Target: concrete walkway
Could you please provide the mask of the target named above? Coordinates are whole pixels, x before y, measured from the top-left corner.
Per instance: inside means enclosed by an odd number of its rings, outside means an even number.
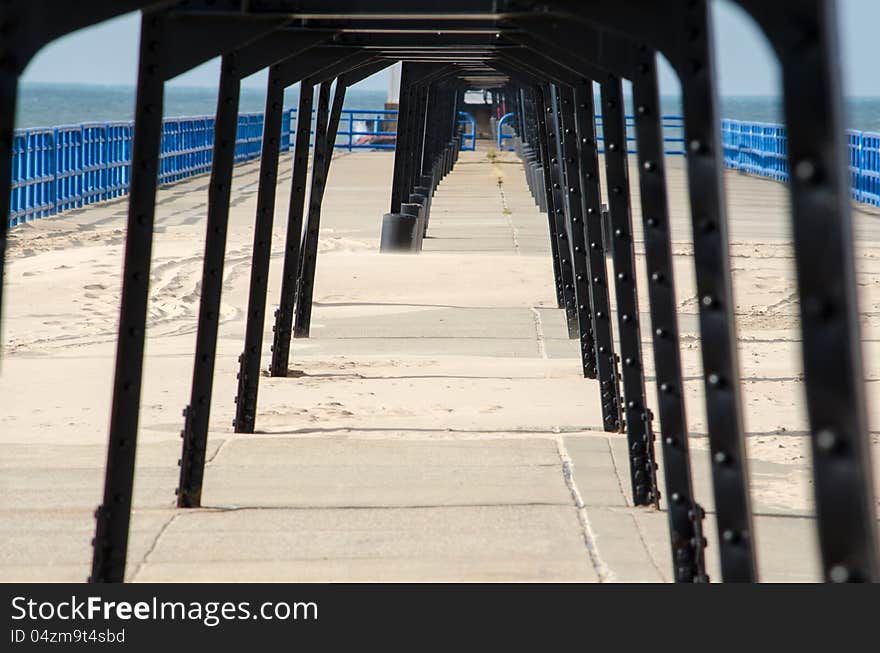
[[[597,383],[580,377],[577,342],[567,338],[562,311],[556,310],[546,222],[526,191],[521,166],[510,154],[491,160],[484,151],[465,154],[435,196],[429,240],[421,257],[377,255],[380,219],[387,207],[392,157],[386,153],[341,154],[334,162],[325,202],[311,339],[294,341],[290,376],[261,379],[256,436],[235,436],[231,430],[237,357],[242,347],[257,169],[254,164],[237,168],[203,510],[174,510],[181,409],[187,401],[195,330],[207,179],[193,179],[160,191],[134,513],[127,577],[135,581],[380,581],[388,580],[669,581],[671,568],[665,512],[630,507],[625,437],[602,433]],[[125,202],[115,202],[13,229],[8,276],[6,347],[0,387],[5,409],[0,421],[0,580],[84,581],[89,571],[94,508],[100,501],[112,372]],[[817,580],[802,392],[797,367],[796,301],[786,229],[784,187],[732,174],[734,262],[760,567],[765,580]],[[707,509],[710,575],[719,578],[709,482],[690,247],[676,246],[689,413],[698,498]],[[874,246],[880,232],[873,216],[859,215],[867,358],[875,362],[879,277]],[[268,316],[277,303],[291,163],[285,158],[279,187]],[[681,160],[670,161],[676,232],[684,242],[689,235]],[[650,403],[656,405],[648,333],[644,335]],[[271,320],[266,325],[264,360],[271,340]]]

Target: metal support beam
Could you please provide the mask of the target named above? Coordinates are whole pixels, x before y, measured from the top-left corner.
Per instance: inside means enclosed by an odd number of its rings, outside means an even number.
[[[792,173],[790,185],[794,242],[799,295],[806,404],[811,432],[814,490],[823,575],[828,582],[877,582],[880,578],[870,433],[868,427],[854,257],[853,233],[845,154],[836,3],[829,0],[776,3],[736,0],[758,21],[779,54],[782,68],[789,155]]]
[[[621,79],[608,74],[601,82],[601,91],[606,172],[611,223],[611,242],[617,304],[618,328],[625,405],[624,409],[634,505],[659,505],[659,493],[657,489],[651,412],[648,407],[645,392],[644,367],[641,346],[640,324],[628,174],[627,139]]]
[[[411,87],[415,84],[416,76],[414,68],[415,64],[404,62],[401,71],[397,130],[394,165],[392,176],[391,201],[390,213],[400,213],[400,206],[407,194],[405,190],[405,178],[406,158],[409,146],[408,142],[412,118],[412,103],[414,99],[411,92]]]
[[[103,502],[96,512],[97,520],[92,571],[90,583],[121,582],[124,578],[133,485],[149,279],[162,118],[164,79],[160,71],[160,57],[148,44],[161,41],[164,35],[151,14],[145,14],[142,22],[140,58],[132,155],[132,168],[118,340]]]
[[[225,55],[221,67],[221,76],[216,119],[206,227],[206,241],[203,267],[192,386],[190,403],[184,411],[185,422],[182,434],[181,474],[178,489],[178,508],[200,506],[208,432],[221,301],[227,225],[229,216],[231,183],[234,165],[240,80],[272,64],[299,54],[326,39],[321,33],[275,31],[232,53]]]
[[[634,121],[638,151],[640,189],[646,265],[649,273],[648,297],[652,321],[652,337],[658,393],[658,401],[674,576],[677,582],[707,582],[704,555],[705,541],[702,528],[703,510],[694,500],[684,403],[668,205],[666,185],[664,146],[655,53],[651,48],[609,32],[603,32],[589,24],[548,18],[539,20],[513,21],[528,31],[539,44],[517,35],[518,40],[576,70],[579,61],[632,80],[635,111]]]
[[[726,203],[721,170],[723,154],[718,116],[711,29],[705,0],[689,4],[683,17],[693,35],[682,45],[687,63],[678,68],[681,79],[688,156],[687,161],[696,273],[696,286],[699,308],[704,387],[722,572],[725,581],[753,582],[757,579],[751,506],[748,484],[748,468],[742,414],[741,388],[737,350]]]
[[[132,166],[118,338],[103,502],[96,512],[97,519],[91,582],[121,582],[124,578],[133,485],[152,245],[152,238],[161,136],[164,84],[166,80],[272,30],[277,25],[266,21],[233,21],[223,17],[206,16],[198,20],[179,20],[166,12],[145,12],[142,19],[140,56],[132,154]],[[202,38],[207,31],[216,37],[209,41]]]
[[[310,79],[301,83],[297,119],[297,126],[288,220],[287,235],[280,301],[279,307],[276,312],[276,321],[274,329],[270,374],[277,377],[287,376],[288,371],[295,302],[300,263],[300,250],[302,237],[311,127],[314,96],[314,82]]]
[[[315,134],[309,207],[301,256],[299,283],[296,300],[294,330],[294,337],[299,338],[309,337],[314,281],[323,193],[329,168],[329,160],[332,155],[332,147],[328,140],[328,134],[333,133],[335,138],[335,127],[329,123],[329,99],[332,83],[328,81],[320,85],[315,126]],[[337,93],[344,93],[344,89],[337,89]],[[338,113],[335,120],[338,126]]]
[[[550,126],[546,122],[552,115],[552,105],[550,97],[549,87],[536,86],[535,92],[538,129],[537,138],[538,142],[539,162],[543,171],[543,191],[546,195],[548,222],[551,240],[556,251],[556,261],[558,268],[557,287],[563,301],[562,306],[565,312],[569,336],[578,332],[572,322],[576,320],[576,314],[573,284],[573,272],[564,229],[564,215],[560,205],[558,214],[556,202],[561,200],[561,196],[554,193],[554,182],[559,190],[558,181],[554,181],[554,158],[551,154]]]
[[[704,555],[705,541],[702,528],[703,510],[694,497],[691,470],[681,362],[669,210],[666,185],[664,145],[655,53],[649,50],[641,55],[638,71],[633,80],[633,90],[645,258],[649,281],[648,292],[652,326],[652,338],[660,424],[664,474],[674,574],[677,582],[707,582]]]
[[[251,272],[244,351],[239,358],[238,391],[236,399],[236,413],[233,425],[236,433],[253,433],[255,426],[261,355],[273,225],[281,127],[283,115],[283,101],[284,89],[278,63],[270,68],[267,89],[262,150],[261,154],[256,219],[254,229]]]
[[[559,88],[558,119],[557,133],[559,134],[557,156],[561,163],[563,172],[563,185],[567,220],[566,227],[568,235],[574,272],[574,286],[577,311],[582,368],[584,378],[597,379],[595,345],[593,334],[593,318],[591,312],[590,285],[590,275],[582,209],[577,134],[576,132],[573,89],[564,86]]]
[[[231,53],[223,57],[220,76],[206,226],[206,239],[193,376],[190,403],[184,410],[185,424],[181,435],[183,442],[177,498],[177,506],[183,508],[200,506],[214,372],[223,278],[231,185],[235,155],[240,89],[241,84],[237,69],[238,63],[236,53]]]
[[[590,279],[591,315],[593,320],[593,334],[596,350],[597,375],[599,380],[604,430],[618,433],[622,428],[618,360],[614,347],[610,310],[609,289],[602,237],[601,214],[601,194],[592,81],[585,80],[573,88],[573,98],[575,110],[575,122],[580,162],[579,170],[582,208]]]

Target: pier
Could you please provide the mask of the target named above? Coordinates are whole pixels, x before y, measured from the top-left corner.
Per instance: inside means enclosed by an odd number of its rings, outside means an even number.
[[[207,192],[205,176],[182,181],[159,190],[142,416],[127,581],[504,580],[671,581],[666,513],[630,504],[624,435],[605,433],[595,384],[581,375],[578,343],[569,339],[563,312],[556,305],[546,220],[527,191],[522,164],[512,152],[489,157],[490,146],[482,141],[476,152],[465,152],[434,198],[430,235],[419,257],[378,254],[379,219],[386,204],[394,154],[385,152],[338,152],[328,181],[311,338],[293,340],[290,376],[262,379],[257,434],[233,434],[236,361],[244,334],[249,242],[255,205],[258,162],[236,168],[207,469],[202,510],[175,510],[181,400],[188,392]],[[110,402],[124,198],[23,225],[10,231],[6,349],[0,393],[16,399],[0,418],[4,454],[1,516],[6,547],[0,566],[1,580],[83,581],[90,553],[94,504],[103,480],[105,419]],[[792,287],[785,185],[730,171],[732,254],[756,521],[757,552],[767,581],[819,580],[810,501],[807,425],[802,402]],[[668,158],[682,319],[681,325],[696,493],[712,496],[692,283],[683,158]],[[857,212],[866,331],[876,334],[876,247],[880,226],[874,214]],[[273,242],[270,297],[280,288],[285,206],[278,207]],[[291,157],[281,157],[278,193],[289,187]],[[708,502],[708,552],[716,552]],[[714,555],[706,555],[710,577],[719,575]],[[641,235],[635,247],[643,271]],[[646,370],[653,395],[653,369]]]
[[[45,3],[13,0],[0,9],[0,202],[3,260],[2,480],[3,580],[82,580],[90,558],[89,582],[235,580],[447,580],[755,582],[759,580],[877,582],[876,423],[877,187],[877,136],[844,131],[833,1],[737,1],[773,45],[782,69],[785,125],[753,125],[721,120],[709,3],[703,0],[589,2],[453,1],[441,9],[422,3],[332,1],[84,2],[74,16],[48,11]],[[134,122],[14,132],[17,80],[34,51],[62,35],[133,9],[143,10]],[[347,89],[401,61],[398,114],[379,114],[379,145],[365,150],[342,120]],[[216,116],[163,121],[165,82],[221,56]],[[664,116],[659,98],[658,55],[667,59],[681,83],[682,116]],[[237,113],[242,79],[267,68],[265,111],[258,116]],[[299,84],[298,106],[284,108],[284,91]],[[467,97],[475,93],[485,101],[468,114]]]

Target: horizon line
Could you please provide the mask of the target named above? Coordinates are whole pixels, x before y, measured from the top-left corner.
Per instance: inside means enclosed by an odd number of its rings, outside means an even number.
[[[98,88],[117,88],[136,89],[136,83],[71,82],[31,80],[21,80],[20,86],[31,85],[60,86]],[[738,98],[771,99],[779,100],[784,97],[780,94],[750,93],[727,93],[718,95],[722,98]],[[176,84],[172,81],[168,83],[168,88],[179,90],[209,90],[218,88],[217,86],[194,84]],[[875,94],[844,94],[844,99],[867,99],[880,98],[880,91]],[[265,90],[265,85],[242,85],[242,90]],[[380,92],[386,92],[382,88],[365,88],[360,90]],[[680,94],[673,95],[665,94],[660,98],[679,98]],[[295,90],[299,85],[292,85],[286,90]],[[628,98],[632,93],[625,92]]]

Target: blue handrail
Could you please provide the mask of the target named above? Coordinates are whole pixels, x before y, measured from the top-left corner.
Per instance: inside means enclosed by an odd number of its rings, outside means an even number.
[[[724,162],[726,167],[781,181],[787,180],[789,172],[786,128],[781,125],[765,123],[755,123],[732,120],[722,120],[722,142],[724,150]]]
[[[351,109],[343,109],[335,143],[335,147],[351,151],[358,149],[391,150],[395,149],[396,127],[398,111],[382,109],[369,110]],[[295,130],[297,109],[287,109],[288,121],[285,121],[289,134]],[[290,147],[290,143],[282,143],[282,150]],[[313,129],[310,134],[315,134]]]
[[[8,224],[13,225],[121,196],[129,190],[133,122],[103,122],[15,131],[13,142],[11,209]],[[730,169],[787,182],[789,173],[786,127],[777,124],[724,120],[721,126],[725,165]],[[209,115],[166,119],[163,124],[159,182],[165,184],[209,171],[213,152],[214,118]],[[351,151],[358,149],[393,150],[395,146],[397,111],[382,109],[369,110],[345,109],[334,146]],[[849,165],[852,199],[880,207],[880,133],[848,131]],[[237,164],[260,157],[264,116],[260,112],[239,115],[235,154]],[[685,155],[684,123],[680,116],[662,116],[667,155]],[[460,112],[458,122],[466,128],[461,131],[462,149],[474,151],[476,144],[476,121],[468,113]],[[289,109],[282,128],[282,150],[289,150],[297,111]],[[499,150],[510,135],[502,132],[513,114],[506,114],[498,123]],[[633,116],[626,116],[627,141],[635,143]],[[596,126],[601,150],[602,119],[599,115]]]
[[[502,116],[497,123],[497,146],[500,151],[511,151],[515,148],[511,146],[504,146],[504,139],[512,139],[514,135],[513,133],[505,133],[504,128],[508,121],[512,120],[515,114],[511,112]]]
[[[726,166],[746,173],[788,182],[790,172],[787,133],[784,125],[768,123],[755,123],[732,120],[722,120],[722,139]],[[851,198],[855,201],[880,207],[880,134],[853,130],[847,130]]]
[[[13,167],[9,224],[13,226],[28,220],[44,217],[127,194],[129,186],[133,122],[88,123],[44,129],[16,130],[13,140]],[[159,169],[159,184],[165,184],[210,171],[213,153],[214,118],[209,116],[168,118],[163,122]],[[235,157],[236,163],[250,160],[260,156],[264,114],[255,113],[239,115]],[[289,147],[289,129],[285,128],[282,135],[283,147]]]
[[[685,141],[684,134],[684,117],[669,115],[662,115],[665,154],[675,156],[681,156],[685,154],[684,145]],[[638,149],[630,144],[636,143],[635,132],[635,121],[633,115],[625,115],[625,121],[629,153],[636,153]],[[599,152],[604,154],[604,141],[603,118],[601,114],[596,116],[597,137],[599,144]]]
[[[470,130],[462,130],[461,135],[461,150],[466,151],[474,151],[476,148],[476,122],[472,115],[461,110],[458,114],[459,118],[458,125],[468,125]]]

